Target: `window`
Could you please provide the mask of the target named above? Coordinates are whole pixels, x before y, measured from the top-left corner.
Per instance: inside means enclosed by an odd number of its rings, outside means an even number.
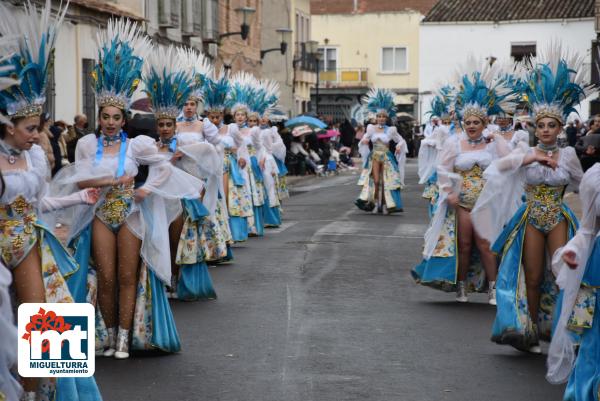
[[[82,88],[83,114],[87,116],[89,125],[91,127],[95,127],[96,113],[96,107],[95,98],[92,85],[93,85],[92,76],[93,69],[95,65],[95,59],[82,59]]]
[[[386,73],[403,73],[408,72],[407,48],[403,47],[383,47],[381,54],[381,72]]]
[[[528,59],[536,56],[536,42],[531,42],[529,43],[519,43],[515,44],[515,43],[511,44],[511,56],[516,63],[524,60],[522,59]]]
[[[337,53],[337,48],[329,47],[325,47],[323,48],[319,48],[320,57],[319,60],[319,71],[334,71],[338,68]]]

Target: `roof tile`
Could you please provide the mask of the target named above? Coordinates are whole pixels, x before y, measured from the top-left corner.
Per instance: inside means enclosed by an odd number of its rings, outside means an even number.
[[[465,22],[488,21],[531,20],[556,19],[570,19],[594,17],[594,0],[439,0],[430,10],[422,22]]]

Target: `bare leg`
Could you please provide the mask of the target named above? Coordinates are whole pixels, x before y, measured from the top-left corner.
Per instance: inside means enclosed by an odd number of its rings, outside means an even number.
[[[13,271],[14,283],[16,291],[17,300],[19,304],[24,303],[45,303],[45,289],[42,277],[41,259],[38,251],[38,247],[34,246],[30,252]],[[23,389],[28,392],[34,392],[38,390],[39,378],[23,378]]]
[[[117,323],[116,296],[117,292],[116,257],[117,256],[116,239],[114,233],[108,228],[99,219],[94,218],[92,225],[92,255],[97,266],[98,280],[98,304],[107,328],[111,328],[116,327]]]
[[[177,250],[184,223],[183,213],[175,219],[171,224],[169,228],[170,247],[171,255],[171,268],[173,277],[178,277],[178,267],[176,264],[176,258]]]
[[[568,238],[568,223],[564,220],[556,226],[552,231],[548,233],[547,238],[547,244],[550,257],[555,253],[557,249],[566,245]]]
[[[497,272],[496,257],[492,252],[490,248],[490,243],[486,240],[482,238],[474,230],[475,243],[480,253],[483,266],[485,270],[487,281],[496,281]]]
[[[141,241],[134,235],[131,232],[127,226],[123,225],[120,229],[117,238],[119,250],[118,255],[119,298],[119,327],[129,331],[132,328],[137,286],[138,272],[140,262],[140,255]]]
[[[545,238],[543,234],[532,226],[528,224],[526,228],[523,255],[523,260],[525,271],[525,276],[527,295],[528,308],[532,321],[537,324],[540,298],[540,287],[543,277],[543,269],[545,246]]]
[[[225,199],[227,206],[228,209],[229,207],[229,190],[228,186],[229,182],[229,174],[227,173],[223,173],[223,187],[224,193],[223,195]]]
[[[372,176],[375,188],[374,196],[374,200],[376,204],[377,204],[379,197],[380,185],[381,181],[382,163],[377,161],[372,160]]]
[[[458,269],[458,280],[463,281],[467,279],[469,264],[470,266],[470,260],[473,241],[473,229],[469,211],[461,207],[456,207],[457,221],[457,230],[456,230],[458,246],[458,260],[459,264]]]

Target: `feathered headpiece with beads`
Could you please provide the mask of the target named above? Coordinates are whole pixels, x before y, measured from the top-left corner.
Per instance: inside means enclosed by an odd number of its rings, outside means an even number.
[[[4,63],[14,55],[9,52],[9,47],[13,45],[13,41],[17,38],[9,37],[4,37],[0,39],[0,54],[7,54],[4,56],[0,56],[0,92],[18,84],[19,84],[19,80],[15,79],[14,66],[9,63]],[[11,121],[4,115],[0,113],[0,124],[12,125]]]
[[[442,118],[449,118],[452,110],[453,105],[454,93],[454,88],[450,85],[445,85],[438,89],[435,93],[430,105],[431,109],[429,113],[431,117],[436,116]]]
[[[254,83],[255,81],[255,77],[249,73],[241,71],[237,73],[232,77],[230,90],[227,98],[226,105],[231,111],[232,115],[239,111],[244,111],[248,112],[250,108],[249,106],[253,99],[255,87]]]
[[[395,105],[394,103],[395,93],[389,89],[375,88],[371,88],[367,94],[362,99],[364,106],[363,106],[367,113],[375,115],[380,113],[384,113],[390,117],[394,117],[396,113]]]
[[[53,61],[54,48],[59,29],[65,16],[68,4],[60,8],[56,14],[51,14],[51,0],[46,0],[44,7],[39,15],[36,6],[28,1],[24,6],[24,11],[11,12],[6,6],[0,3],[0,36],[8,38],[15,38],[14,44],[9,45],[8,51],[13,55],[0,61],[0,80],[12,79],[20,81],[19,85],[13,85],[0,91],[0,109],[10,118],[37,116],[41,115],[46,100],[45,96],[48,71]]]
[[[569,54],[558,41],[550,44],[546,50],[532,62],[533,68],[528,77],[527,82],[526,96],[530,111],[536,121],[545,117],[551,117],[564,124],[569,114],[576,111],[575,107],[589,94],[591,87],[586,81],[588,70],[584,65],[583,57],[575,53]]]
[[[202,101],[204,96],[203,92],[207,78],[213,73],[213,67],[209,59],[202,54],[191,48],[183,49],[185,48],[178,48],[178,57],[183,60],[185,67],[191,71],[193,78],[193,89],[188,99],[198,102]]]
[[[482,65],[473,58],[470,58],[467,65],[462,70],[462,75],[460,75],[458,87],[455,100],[455,108],[458,114],[463,120],[471,116],[475,116],[483,120],[490,116],[497,115],[513,114],[517,104],[517,97],[512,86],[508,82],[502,75],[501,67],[497,63],[490,65],[487,61]]]
[[[173,46],[169,46],[168,48],[160,47],[155,48],[147,59],[143,78],[144,86],[144,91],[149,97],[156,119],[176,119],[188,98],[193,91],[194,87],[194,82],[193,71],[188,69],[185,60],[181,59]]]
[[[254,114],[261,118],[266,117],[273,111],[278,110],[277,105],[280,95],[279,83],[275,81],[267,79],[261,80],[255,79],[255,82],[251,91],[252,95],[249,105],[249,115]]]
[[[93,85],[99,107],[113,106],[125,111],[130,105],[132,96],[140,83],[144,59],[151,48],[150,40],[136,23],[125,19],[111,19],[108,23],[107,29],[99,32],[97,36],[98,61],[92,73]]]
[[[226,76],[222,68],[219,72],[214,71],[211,75],[206,78],[203,91],[204,97],[204,108],[206,112],[223,112],[226,107],[226,102],[229,90],[230,90],[230,83]]]

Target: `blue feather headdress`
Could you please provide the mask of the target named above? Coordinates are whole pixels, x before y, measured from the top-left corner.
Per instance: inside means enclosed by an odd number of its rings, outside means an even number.
[[[436,116],[443,119],[450,118],[450,114],[452,110],[454,95],[454,88],[450,85],[446,85],[437,90],[432,100],[430,105],[431,109],[429,113],[432,117]]]
[[[384,113],[390,117],[394,117],[396,113],[394,101],[395,96],[396,96],[394,92],[388,89],[375,88],[371,88],[367,94],[362,99],[366,113],[376,115],[380,113]]]
[[[458,89],[455,101],[455,108],[458,114],[463,120],[471,116],[475,116],[483,120],[490,116],[498,115],[513,114],[517,105],[514,90],[505,78],[502,77],[501,67],[497,64],[491,66],[486,62],[481,68],[477,68],[478,64],[472,57],[463,71],[468,71],[460,76]]]
[[[198,102],[202,101],[203,97],[203,90],[207,79],[212,73],[213,67],[209,59],[194,49],[188,48],[189,49],[179,48],[178,53],[179,58],[184,61],[185,68],[189,69],[193,76],[193,88],[192,92],[189,96],[189,99]]]
[[[268,117],[269,114],[278,109],[277,105],[280,95],[280,90],[278,82],[269,79],[261,80],[255,79],[253,85],[251,92],[253,96],[252,97],[249,104],[249,115],[256,114],[259,118]]]
[[[230,87],[230,83],[222,69],[218,74],[215,70],[210,76],[206,78],[203,91],[204,99],[204,109],[207,113],[214,112],[223,112],[226,107],[226,101]]]
[[[575,108],[589,93],[591,86],[585,83],[588,71],[584,66],[584,58],[576,54],[569,54],[563,50],[561,44],[557,42],[549,45],[548,49],[532,62],[533,68],[527,80],[526,99],[530,109],[536,121],[545,117],[551,117],[564,124],[569,114],[573,112],[577,112]]]
[[[8,48],[13,55],[0,61],[0,80],[5,79],[20,80],[19,84],[3,89],[0,93],[0,109],[11,118],[37,116],[41,114],[45,103],[45,95],[48,71],[53,59],[54,48],[59,28],[64,18],[68,4],[64,8],[60,7],[56,15],[51,14],[51,0],[46,0],[45,6],[39,15],[36,6],[28,1],[24,6],[24,12],[13,12],[0,3],[0,35],[7,38],[14,37],[16,43]]]
[[[154,49],[146,61],[143,79],[144,87],[144,91],[149,97],[156,119],[168,118],[169,119],[176,119],[182,108],[194,89],[194,81],[193,70],[188,69],[185,60],[181,59],[173,46],[167,48],[159,47]]]
[[[13,56],[9,49],[13,44],[13,42],[17,38],[9,37],[2,37],[0,40],[0,54],[5,54],[4,56],[0,56],[0,92],[19,84],[19,80],[15,78],[16,74],[14,74],[15,69],[13,65],[9,63],[4,63]],[[12,122],[1,113],[0,114],[0,123],[12,126]]]
[[[237,73],[232,77],[230,90],[226,102],[226,106],[230,109],[232,114],[234,114],[239,111],[249,112],[249,106],[253,99],[256,86],[254,85],[255,80],[254,76],[249,73],[242,71]]]
[[[526,98],[525,93],[527,89],[528,62],[511,62],[507,63],[502,67],[502,71],[499,78],[506,81],[506,85],[512,88],[517,103],[523,102]]]
[[[99,32],[97,37],[98,61],[92,73],[93,85],[99,107],[112,106],[125,110],[130,106],[132,96],[140,83],[144,59],[151,47],[150,40],[141,30],[135,22],[122,19],[117,20],[111,19],[108,23],[107,29]]]

